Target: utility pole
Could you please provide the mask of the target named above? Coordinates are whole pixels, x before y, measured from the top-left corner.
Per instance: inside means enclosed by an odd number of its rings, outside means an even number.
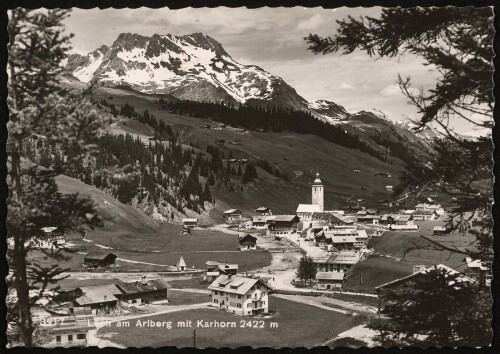
[[[196,330],[193,330],[193,348],[196,348]]]

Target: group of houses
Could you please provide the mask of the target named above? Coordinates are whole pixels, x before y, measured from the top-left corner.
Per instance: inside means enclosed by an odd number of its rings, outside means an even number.
[[[357,222],[386,227],[390,230],[409,231],[419,230],[419,227],[413,222],[418,221],[430,221],[438,219],[441,215],[445,214],[444,208],[439,204],[432,201],[431,203],[427,202],[416,205],[415,209],[405,209],[401,210],[397,213],[388,213],[382,214],[376,209],[363,209],[356,212]]]
[[[60,248],[76,250],[78,245],[68,241],[63,231],[56,227],[47,226],[40,229],[40,233],[29,238],[29,240],[25,241],[25,247],[32,249],[53,249]],[[10,237],[6,240],[9,247],[13,247],[15,242],[14,243],[14,238]]]
[[[231,209],[227,210],[223,213],[226,223],[230,228],[234,228],[238,230],[248,230],[252,229],[259,230],[265,230],[266,236],[278,239],[296,232],[300,218],[296,215],[273,215],[270,208],[263,206],[255,209],[256,214],[250,218],[242,216],[242,210],[236,209]]]
[[[64,295],[71,300],[68,305],[71,308],[79,308],[93,315],[104,315],[113,313],[118,308],[129,308],[132,306],[137,306],[155,302],[168,300],[168,289],[172,287],[163,278],[149,280],[148,281],[144,275],[140,281],[115,283],[114,284],[89,286],[79,287],[68,291],[64,291]]]

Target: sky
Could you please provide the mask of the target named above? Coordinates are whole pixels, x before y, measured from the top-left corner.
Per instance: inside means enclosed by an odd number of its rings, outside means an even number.
[[[396,82],[398,74],[404,77],[410,76],[415,87],[427,89],[434,86],[437,73],[424,65],[420,58],[410,54],[392,59],[371,58],[364,52],[355,52],[348,55],[333,54],[315,55],[309,51],[304,37],[311,33],[322,36],[335,35],[338,25],[335,21],[350,17],[368,16],[377,17],[381,12],[381,7],[365,8],[343,8],[332,9],[295,7],[291,8],[262,8],[256,9],[220,7],[216,8],[152,9],[142,7],[137,9],[73,9],[70,17],[65,20],[67,32],[76,34],[72,40],[73,52],[86,54],[104,44],[110,46],[120,33],[129,32],[149,36],[155,33],[181,35],[202,32],[212,37],[222,44],[225,50],[239,63],[257,65],[274,75],[281,77],[302,96],[310,101],[321,99],[331,100],[343,106],[350,112],[356,112],[361,110],[380,111],[393,121],[419,118],[416,109],[407,103],[407,99],[400,91]],[[471,127],[460,127],[456,130],[468,131]]]

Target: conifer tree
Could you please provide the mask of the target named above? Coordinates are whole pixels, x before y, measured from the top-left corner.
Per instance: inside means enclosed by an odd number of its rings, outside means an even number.
[[[24,346],[29,348],[36,344],[33,340],[34,327],[32,319],[31,308],[35,301],[49,296],[46,291],[48,285],[56,285],[63,270],[58,265],[44,266],[29,259],[31,247],[28,240],[45,237],[40,228],[48,226],[56,227],[63,231],[83,231],[86,225],[97,225],[101,220],[91,201],[71,194],[60,194],[54,180],[55,172],[43,170],[29,162],[25,147],[31,141],[43,140],[45,145],[67,157],[60,167],[70,173],[82,173],[82,162],[96,154],[94,144],[97,130],[110,120],[99,114],[92,103],[82,98],[80,94],[68,91],[58,84],[58,77],[62,70],[60,63],[66,57],[70,36],[65,35],[61,22],[68,14],[68,10],[30,10],[18,8],[8,12],[9,51],[8,64],[9,75],[8,94],[9,121],[7,125],[9,132],[9,171],[10,179],[7,221],[7,236],[14,239],[14,247],[7,255],[12,274],[8,284],[15,289],[17,300],[15,304],[8,303],[9,319],[18,336],[11,339],[20,341]],[[46,256],[61,257],[60,251]],[[30,295],[30,290],[39,290],[36,296]]]

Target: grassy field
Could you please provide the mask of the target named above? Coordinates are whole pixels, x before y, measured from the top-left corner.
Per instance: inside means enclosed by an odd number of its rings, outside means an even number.
[[[364,261],[357,263],[354,267],[351,276],[349,277],[345,286],[345,290],[354,291],[373,292],[374,287],[378,286],[399,278],[412,274],[413,263],[397,261],[393,259],[381,257],[370,257]]]
[[[407,260],[415,264],[422,264],[428,266],[440,263],[444,264],[450,267],[455,268],[463,266],[463,259],[465,255],[459,252],[453,252],[445,250],[434,244],[420,237],[422,235],[445,246],[462,250],[474,248],[474,237],[471,235],[463,235],[462,233],[456,232],[446,236],[433,236],[432,231],[433,227],[439,225],[443,225],[444,221],[427,221],[423,222],[415,222],[420,226],[420,230],[413,232],[385,232],[381,237],[374,237],[370,240],[369,247],[382,254],[389,255]]]
[[[121,258],[138,261],[145,262],[169,265],[175,265],[182,255],[188,268],[206,269],[205,263],[210,260],[232,263],[238,263],[240,272],[241,271],[258,269],[271,264],[271,254],[266,251],[241,252],[237,251],[229,252],[219,252],[215,251],[201,252],[181,251],[174,253],[155,253],[123,251],[114,252]]]
[[[151,233],[125,233],[127,232],[113,234],[98,231],[88,234],[88,239],[92,240],[96,243],[111,247],[118,250],[151,251],[178,252],[183,251],[236,251],[239,247],[237,235],[233,235],[215,231],[207,230],[193,230],[191,235],[180,235],[183,226],[166,223],[162,223],[159,227],[159,232]]]
[[[424,265],[428,267],[438,264],[443,264],[460,271],[466,266],[462,259],[466,256],[458,251],[474,248],[474,239],[472,235],[455,232],[445,236],[433,236],[433,226],[444,225],[443,219],[435,221],[428,221],[416,222],[420,228],[417,232],[397,232],[387,231],[382,236],[370,238],[369,247],[374,249],[378,253],[398,258],[399,260],[383,257],[371,257],[355,265],[351,277],[347,280],[346,289],[354,291],[373,291],[374,287],[411,274],[414,265]],[[456,248],[457,252],[446,250],[422,238],[422,235],[449,248]]]
[[[184,279],[178,279],[170,281],[169,280],[169,284],[174,288],[183,289],[206,289],[208,285],[207,283],[200,281],[202,280],[200,275],[200,277],[192,277]]]
[[[168,300],[171,305],[189,305],[193,304],[209,302],[211,301],[210,294],[181,291],[173,289],[168,289]]]
[[[57,283],[62,289],[66,290],[70,290],[74,289],[78,287],[89,286],[102,285],[117,284],[122,282],[121,280],[114,278],[103,278],[81,279],[76,279],[71,277],[62,280]]]
[[[269,265],[271,261],[271,255],[265,251],[245,253],[237,251],[239,245],[237,236],[210,230],[194,230],[191,235],[180,236],[181,226],[156,221],[131,206],[122,204],[98,189],[87,185],[75,179],[64,176],[58,176],[57,181],[61,191],[65,193],[77,193],[90,198],[94,201],[99,209],[108,214],[111,218],[103,227],[87,233],[86,238],[94,242],[75,241],[87,249],[83,252],[102,251],[96,244],[111,247],[111,252],[117,254],[119,258],[136,261],[174,266],[182,255],[189,268],[205,268],[205,262],[209,260],[225,261],[239,264],[240,270],[253,270]],[[118,261],[116,270],[123,271],[158,271],[166,269],[155,265],[137,264]],[[76,271],[86,270],[83,266],[83,255],[65,253],[69,259],[61,262],[61,266]],[[35,253],[33,257],[49,265],[53,259],[44,259],[43,255]]]
[[[338,334],[360,323],[358,318],[348,316],[332,311],[327,311],[308,305],[282,299],[270,297],[271,307],[276,309],[276,314],[265,320],[265,328],[239,328],[241,320],[247,321],[256,318],[238,316],[229,313],[211,309],[203,309],[178,312],[148,317],[140,320],[167,321],[172,321],[175,326],[171,329],[161,328],[135,327],[137,321],[132,319],[128,328],[112,326],[103,328],[98,331],[98,335],[108,332],[111,337],[106,336],[107,339],[127,347],[160,347],[165,346],[192,347],[193,329],[196,329],[196,348],[203,348],[214,347],[218,348],[227,347],[233,348],[245,346],[250,346],[255,348],[264,347],[278,348],[285,347],[315,347],[333,338]],[[237,328],[196,328],[197,320],[210,321],[235,321]],[[176,328],[177,321],[193,320],[193,328]],[[278,328],[270,328],[270,321],[278,324]]]

